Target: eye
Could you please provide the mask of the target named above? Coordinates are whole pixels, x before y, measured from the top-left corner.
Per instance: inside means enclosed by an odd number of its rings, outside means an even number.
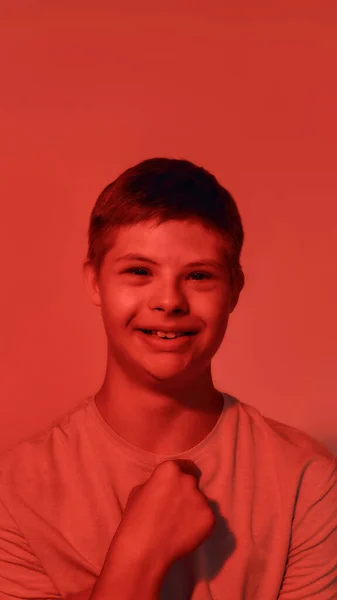
[[[205,279],[211,279],[212,275],[210,273],[204,272],[193,272],[189,275],[196,276],[197,276],[197,281],[199,281]],[[126,271],[126,273],[129,273],[142,276],[149,274],[147,270],[142,268],[131,268]]]
[[[146,275],[146,269],[138,268],[131,268],[126,271],[128,273],[140,274],[138,273],[136,273],[136,271],[140,271],[145,272]]]
[[[206,279],[210,279],[212,277],[210,273],[202,272],[193,272],[195,273],[191,273],[191,275],[203,276]],[[200,280],[199,278],[198,280]]]

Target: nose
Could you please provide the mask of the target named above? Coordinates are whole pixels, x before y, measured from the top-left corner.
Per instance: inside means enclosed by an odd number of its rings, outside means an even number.
[[[189,308],[188,300],[183,290],[181,285],[174,281],[167,281],[165,282],[161,282],[156,289],[152,289],[149,302],[151,310],[161,310],[169,313],[174,312],[188,312]]]

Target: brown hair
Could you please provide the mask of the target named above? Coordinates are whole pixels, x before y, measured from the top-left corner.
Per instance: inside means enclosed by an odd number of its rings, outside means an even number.
[[[241,218],[234,199],[226,189],[220,185],[216,178],[206,170],[186,160],[163,158],[152,158],[144,161],[128,169],[102,191],[92,209],[88,233],[88,248],[87,259],[99,274],[104,258],[113,245],[114,235],[120,226],[156,220],[158,225],[169,220],[198,220],[210,228],[221,233],[224,239],[224,249],[231,273],[241,271],[240,256],[244,239],[244,233]]]

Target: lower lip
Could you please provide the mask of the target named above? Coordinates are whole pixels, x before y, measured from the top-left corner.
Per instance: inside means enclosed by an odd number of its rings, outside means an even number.
[[[184,336],[180,336],[176,338],[170,339],[165,339],[161,338],[155,334],[150,335],[143,332],[139,331],[140,334],[144,339],[152,348],[164,351],[166,352],[175,351],[189,345],[191,339],[195,338],[196,334],[192,335]]]

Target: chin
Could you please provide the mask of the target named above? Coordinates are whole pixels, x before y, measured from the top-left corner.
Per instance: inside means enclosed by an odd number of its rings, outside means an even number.
[[[146,372],[146,376],[153,382],[162,383],[166,383],[170,385],[187,384],[189,381],[200,378],[200,370],[195,368],[188,368],[189,365],[182,365],[181,363],[177,365],[165,363],[154,365],[153,363],[149,366],[143,365],[143,368]]]

